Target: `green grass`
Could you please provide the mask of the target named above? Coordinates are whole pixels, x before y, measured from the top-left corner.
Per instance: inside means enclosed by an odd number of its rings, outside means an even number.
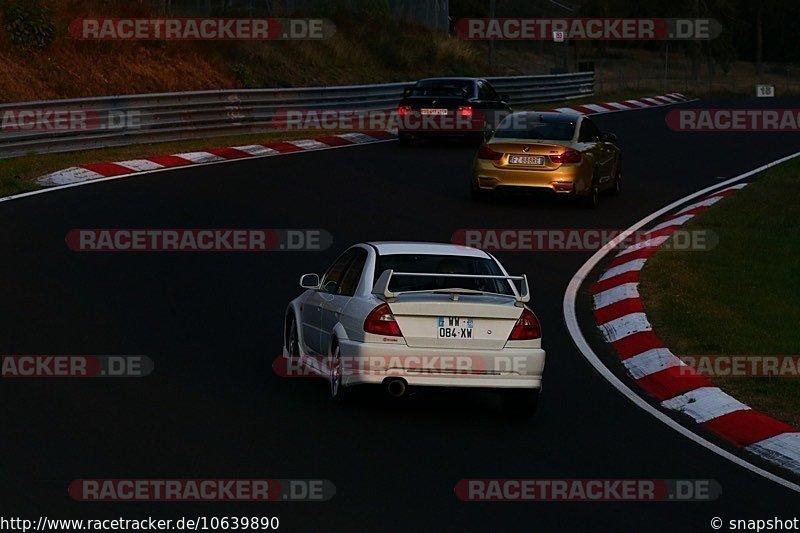
[[[4,177],[5,178],[0,178],[0,197],[15,195],[30,191],[39,189],[40,188],[34,181],[30,180]]]
[[[762,173],[755,182],[689,222],[684,229],[714,231],[719,237],[719,245],[708,251],[659,251],[645,264],[639,288],[651,323],[673,353],[681,355],[799,355],[800,348],[800,234],[797,230],[797,216],[800,203],[800,160],[795,159]],[[714,378],[714,383],[744,403],[800,427],[800,377],[737,377],[724,379]]]
[[[302,131],[284,132],[286,131],[223,137],[125,146],[83,151],[41,154],[33,154],[0,160],[0,197],[16,194],[40,188],[34,179],[49,173],[69,167],[99,162],[118,161],[191,151],[207,150],[216,147],[223,147],[261,143],[270,141],[299,139],[315,136],[316,132]],[[323,133],[326,135],[336,133],[332,131]]]

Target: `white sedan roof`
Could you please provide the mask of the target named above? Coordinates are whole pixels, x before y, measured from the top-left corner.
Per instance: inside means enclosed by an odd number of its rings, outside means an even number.
[[[488,256],[484,251],[475,248],[447,243],[419,242],[412,242],[398,241],[388,242],[384,241],[382,242],[372,242],[366,243],[377,248],[379,255],[417,254],[428,255],[449,255],[487,258]]]

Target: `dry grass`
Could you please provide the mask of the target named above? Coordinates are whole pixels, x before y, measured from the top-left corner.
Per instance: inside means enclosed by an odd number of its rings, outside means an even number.
[[[108,16],[107,9],[95,2],[80,0],[50,1],[44,2],[53,10],[56,29],[56,38],[49,48],[41,52],[20,51],[10,42],[4,26],[0,27],[0,60],[4,64],[3,74],[0,78],[0,101],[19,101],[129,93],[190,90],[202,87],[211,89],[230,87],[235,84],[235,78],[214,52],[214,43],[185,43],[81,42],[73,39],[66,33],[69,22],[76,16]],[[128,2],[114,4],[114,12],[122,16],[150,16],[146,4]]]
[[[68,23],[76,16],[154,16],[147,3],[121,1],[100,3],[87,0],[43,0],[53,8],[57,33],[55,42],[44,52],[21,52],[10,43],[4,26],[0,25],[0,60],[4,65],[4,75],[0,77],[0,101],[7,102],[87,96],[231,88],[331,85],[405,81],[433,75],[516,75],[547,74],[561,55],[547,43],[497,43],[494,63],[489,70],[487,43],[460,40],[411,23],[399,22],[380,15],[333,14],[337,33],[327,41],[214,42],[78,42],[67,34]],[[583,43],[579,47],[580,59],[594,59],[597,69],[597,79],[611,90],[661,89],[654,83],[629,87],[619,85],[619,80],[660,80],[663,76],[663,53],[631,49],[608,49],[602,52]],[[777,73],[755,76],[751,63],[737,62],[727,76],[719,68],[713,80],[722,86],[737,84],[737,89],[748,95],[756,82],[776,83],[783,94],[787,76]],[[682,79],[689,77],[689,62],[678,54],[672,54],[670,76]],[[709,79],[703,63],[700,75]]]
[[[0,76],[0,101],[9,102],[73,97],[209,89],[350,84],[409,80],[429,75],[480,74],[484,59],[476,45],[443,35],[418,25],[402,23],[372,16],[358,18],[344,16],[336,20],[337,33],[327,41],[219,42],[81,42],[72,39],[65,29],[77,12],[84,16],[108,16],[108,12],[99,12],[96,3],[79,0],[60,2],[52,0],[48,3],[54,8],[57,33],[55,42],[44,52],[22,52],[10,43],[4,27],[0,26],[0,60],[4,65],[4,76]],[[151,16],[145,3],[114,3],[114,13],[119,16]]]

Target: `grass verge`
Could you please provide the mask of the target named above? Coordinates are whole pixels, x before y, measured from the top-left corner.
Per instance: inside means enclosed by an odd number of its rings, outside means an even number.
[[[119,161],[185,152],[206,150],[221,147],[264,143],[270,141],[299,139],[313,137],[315,133],[307,131],[289,131],[242,135],[149,144],[141,144],[92,150],[57,153],[33,154],[0,160],[0,197],[15,194],[40,188],[33,179],[69,167],[93,163]],[[325,132],[326,136],[338,132]]]
[[[800,304],[800,232],[796,231],[797,207],[800,203],[800,160],[795,159],[761,173],[755,182],[687,223],[685,230],[706,230],[719,235],[719,245],[708,251],[659,251],[645,264],[639,288],[650,322],[673,353],[684,355],[800,355]],[[800,427],[800,376],[786,377],[745,377],[711,378],[715,384],[736,398],[755,408]]]

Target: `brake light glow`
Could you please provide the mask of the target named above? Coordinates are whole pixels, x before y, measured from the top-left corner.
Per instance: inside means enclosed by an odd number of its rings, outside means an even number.
[[[397,112],[398,116],[406,116],[410,114],[412,110],[411,106],[406,105],[402,105],[398,107]]]
[[[579,163],[581,160],[581,153],[573,149],[567,148],[562,154],[554,155],[549,156],[553,163]]]
[[[541,338],[541,328],[538,320],[534,313],[528,309],[524,309],[521,315],[513,329],[509,337],[509,340],[527,340]]]
[[[473,110],[472,106],[459,106],[457,110],[458,115],[464,117],[472,117],[473,115]]]
[[[364,324],[364,331],[368,333],[387,336],[403,336],[388,304],[384,303],[372,310],[366,318]]]
[[[477,156],[478,159],[492,160],[497,161],[501,159],[504,153],[493,151],[489,146],[482,145],[479,150]]]

